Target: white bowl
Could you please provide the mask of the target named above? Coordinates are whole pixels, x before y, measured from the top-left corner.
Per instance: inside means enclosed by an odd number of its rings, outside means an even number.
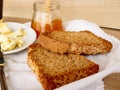
[[[6,22],[9,28],[13,31],[14,31],[21,27],[22,29],[23,27],[23,31],[24,29],[26,34],[27,35],[23,36],[22,40],[24,41],[24,45],[22,47],[13,49],[14,50],[4,51],[3,54],[10,54],[22,51],[23,50],[30,46],[31,44],[35,42],[36,38],[36,34],[34,30],[31,28],[23,24],[12,22]]]

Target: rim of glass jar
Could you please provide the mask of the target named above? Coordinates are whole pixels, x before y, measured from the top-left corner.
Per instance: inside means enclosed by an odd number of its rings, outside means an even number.
[[[40,1],[36,1],[32,4],[34,5],[33,8],[34,10],[39,11],[45,10],[46,6],[45,8],[45,0],[38,0]],[[49,7],[50,9],[51,10],[56,9],[60,9],[60,4],[58,0],[55,0],[51,2]]]

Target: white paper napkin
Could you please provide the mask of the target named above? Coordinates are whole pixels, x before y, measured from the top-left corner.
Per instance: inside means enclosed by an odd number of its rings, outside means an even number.
[[[41,90],[41,88],[42,88],[40,84],[36,78],[35,74],[32,72],[30,67],[28,66],[27,61],[27,50],[24,50],[24,51],[17,53],[9,55],[5,55],[5,61],[6,63],[4,69],[6,76],[7,82],[9,89],[10,90]]]
[[[112,42],[113,46],[113,48],[111,52],[107,54],[101,55],[96,55],[92,56],[92,55],[87,56],[87,58],[100,65],[100,69],[99,73],[95,74],[91,76],[80,80],[69,84],[61,87],[56,90],[104,90],[104,85],[102,81],[102,78],[108,75],[113,72],[119,72],[120,70],[120,68],[118,67],[120,64],[120,59],[119,61],[120,55],[119,57],[120,49],[120,41],[113,37],[109,35],[108,35],[103,31],[99,28],[97,24],[93,23],[83,20],[75,20],[68,22],[65,26],[66,30],[73,31],[75,31],[88,30],[92,32],[98,36],[100,36]],[[5,60],[6,64],[4,68],[4,69],[6,76],[7,82],[9,89],[10,90],[42,90],[42,88],[34,73],[33,73],[31,69],[27,64],[27,49],[21,52],[9,55],[5,55]]]

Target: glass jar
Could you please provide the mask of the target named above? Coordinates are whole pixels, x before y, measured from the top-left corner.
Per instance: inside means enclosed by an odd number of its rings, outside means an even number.
[[[61,15],[60,10],[60,6],[59,1],[53,0],[48,4],[47,5],[49,6],[46,6],[46,2],[45,1],[47,0],[42,0],[34,2],[34,11],[32,20],[31,25],[32,28],[36,31],[37,35],[37,38],[41,32],[42,33],[43,33],[56,30],[63,30]]]

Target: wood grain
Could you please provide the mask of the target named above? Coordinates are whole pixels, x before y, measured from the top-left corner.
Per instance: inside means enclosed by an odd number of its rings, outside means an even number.
[[[106,27],[116,28],[120,29],[120,0],[60,0],[61,8],[62,15],[63,21],[69,21],[75,19],[83,19],[88,20],[92,22],[94,22],[101,26]],[[18,17],[27,18],[32,18],[33,10],[33,2],[36,0],[4,0],[4,16]]]
[[[120,90],[120,73],[114,73],[110,75],[103,79],[105,86],[105,90]],[[116,83],[117,82],[119,83]]]

